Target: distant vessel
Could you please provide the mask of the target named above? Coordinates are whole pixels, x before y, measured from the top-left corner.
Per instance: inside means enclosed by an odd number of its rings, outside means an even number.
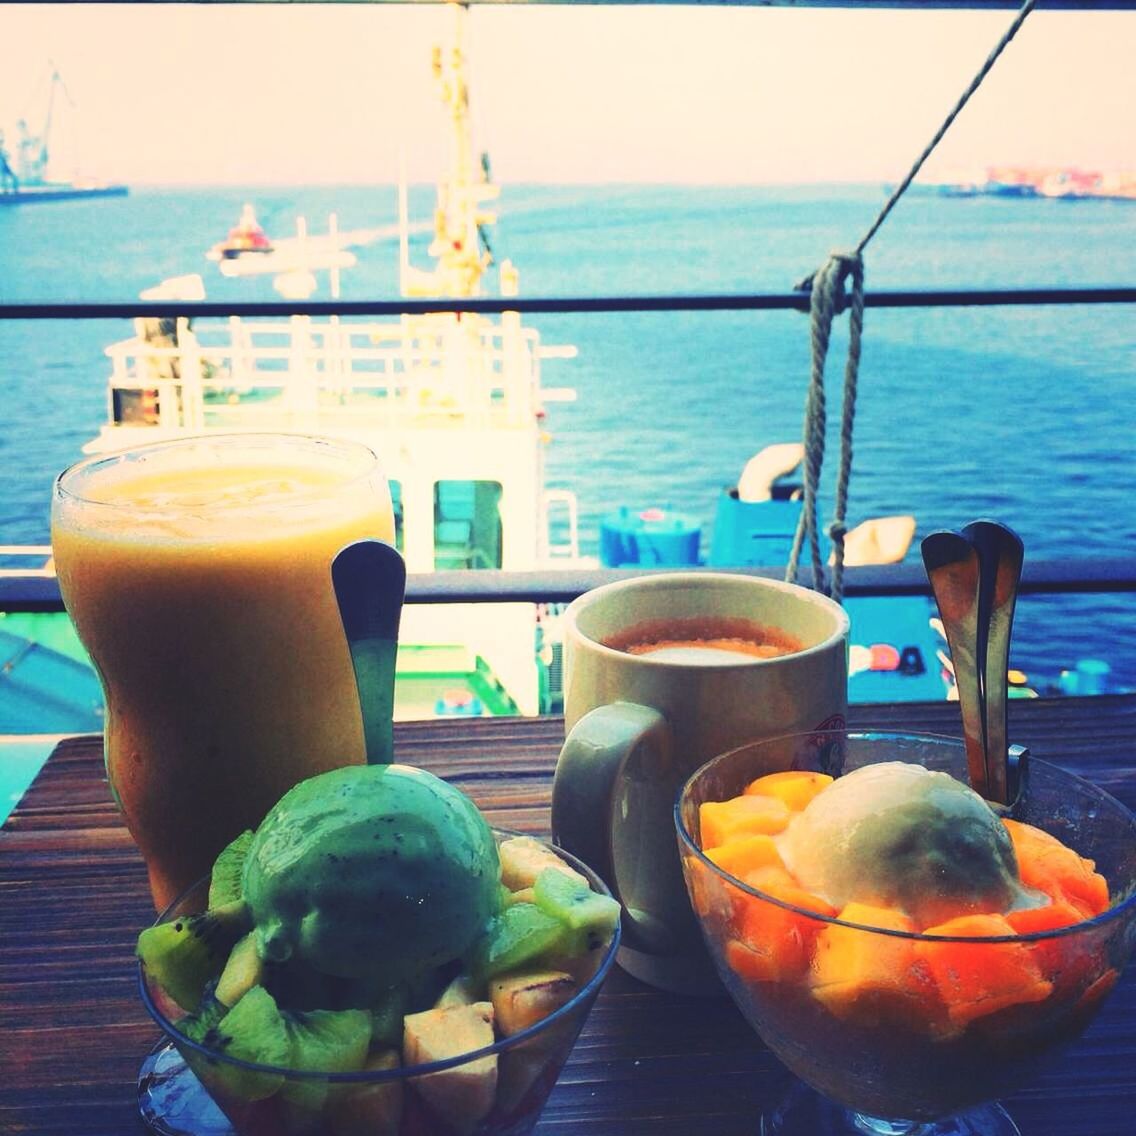
[[[54,180],[49,176],[51,164],[50,140],[58,91],[71,103],[70,97],[58,71],[52,67],[44,124],[38,133],[33,133],[24,118],[17,122],[18,135],[14,157],[6,148],[4,135],[0,130],[0,206],[105,197],[126,196],[129,187],[121,184],[108,184],[89,178],[76,176],[68,180]]]
[[[270,253],[273,249],[273,245],[256,218],[254,207],[250,204],[245,204],[237,224],[229,230],[226,239],[214,245],[207,255],[210,260],[226,260],[235,259],[245,256],[256,256]]]
[[[1075,167],[1027,167],[993,166],[980,171],[954,175],[940,182],[928,184],[942,196],[965,197],[981,196],[1080,200],[1088,199],[1136,201],[1136,171],[1110,171],[1088,170]]]

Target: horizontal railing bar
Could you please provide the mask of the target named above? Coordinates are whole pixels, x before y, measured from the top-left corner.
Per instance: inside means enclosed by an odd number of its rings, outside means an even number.
[[[809,310],[810,298],[808,291],[781,293],[697,294],[563,297],[486,297],[455,299],[420,299],[232,302],[142,301],[100,302],[70,301],[0,303],[0,320],[86,320],[146,317],[201,317],[373,316],[459,312],[498,314],[507,310],[528,313],[573,313],[759,310]],[[884,290],[865,293],[865,305],[874,308],[924,308],[928,307],[1114,304],[1136,303],[1136,287],[1096,286],[1067,288]]]
[[[464,0],[470,6],[531,5],[547,5],[585,7],[660,7],[696,4],[700,7],[773,7],[859,9],[888,9],[1007,10],[1021,8],[1021,0]],[[443,3],[447,0],[192,0],[196,4],[338,4],[342,3],[417,6]],[[1040,0],[1038,8],[1048,10],[1130,10],[1136,7],[1136,0]],[[129,4],[154,6],[182,3],[186,0],[117,0]],[[107,0],[37,0],[38,3],[99,4]],[[0,0],[0,5],[22,3],[28,0]]]
[[[565,603],[595,587],[621,579],[676,569],[593,569],[516,572],[488,570],[441,571],[408,576],[406,602],[423,604],[504,602]],[[1136,593],[1136,573],[1129,558],[1026,562],[1020,589],[1021,595]],[[844,593],[849,597],[931,595],[925,571],[918,563],[849,568],[845,570]],[[56,578],[21,574],[0,576],[0,612],[46,612],[63,610]],[[784,577],[784,568],[772,567],[720,569],[703,567],[682,570],[710,573],[723,571],[779,579]],[[801,578],[807,583],[808,571]]]

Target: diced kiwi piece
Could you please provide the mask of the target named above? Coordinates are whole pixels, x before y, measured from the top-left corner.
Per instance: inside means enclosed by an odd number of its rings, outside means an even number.
[[[198,1039],[204,1047],[230,1058],[263,1065],[287,1066],[292,1045],[288,1027],[272,996],[262,986],[254,986]],[[185,1047],[183,1057],[206,1087],[224,1097],[245,1101],[261,1100],[275,1094],[284,1082],[284,1074],[253,1071],[202,1055]]]
[[[150,978],[157,982],[176,1003],[186,1010],[192,1010],[197,1006],[206,983],[219,974],[233,946],[249,929],[248,912],[242,905],[238,910],[230,908],[182,917],[146,928],[138,937],[137,952]]]
[[[229,1011],[229,1007],[207,992],[202,998],[197,1009],[177,1022],[177,1029],[187,1037],[196,1042],[202,1042],[210,1030],[214,1028]]]
[[[253,830],[245,830],[222,850],[215,861],[212,869],[208,899],[208,908],[214,908],[223,906],[243,898],[242,885],[242,877],[245,860],[254,835]]]
[[[610,897],[593,891],[587,883],[554,868],[547,868],[540,873],[533,884],[534,901],[539,908],[574,930],[594,929],[604,933],[611,932],[620,920],[620,908],[618,903]]]
[[[234,1006],[252,987],[263,984],[264,966],[256,948],[256,938],[254,932],[249,932],[235,944],[230,953],[220,976],[214,993],[218,1001],[227,1006]]]
[[[286,1018],[291,1040],[290,1066],[296,1070],[327,1072],[354,1072],[363,1067],[371,1037],[371,1014],[363,1010],[346,1010],[338,1011],[317,1010],[305,1012],[289,1013]]]
[[[559,920],[541,910],[535,904],[519,903],[504,910],[492,919],[485,934],[474,946],[471,959],[471,970],[475,978],[480,981],[513,969],[551,949],[556,948],[571,931]]]
[[[288,1013],[285,1017],[290,1043],[287,1065],[298,1071],[317,1073],[357,1072],[364,1067],[371,1038],[371,1013],[365,1010],[352,1009],[339,1011],[321,1010]],[[309,1115],[321,1109],[328,1093],[327,1081],[317,1078],[293,1078],[286,1082],[280,1095],[286,1123],[302,1129]]]

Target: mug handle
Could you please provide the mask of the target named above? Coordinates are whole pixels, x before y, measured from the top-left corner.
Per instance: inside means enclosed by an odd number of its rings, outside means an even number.
[[[553,841],[587,864],[602,878],[621,907],[624,945],[636,950],[655,952],[669,949],[671,935],[656,918],[630,907],[621,891],[616,867],[613,828],[616,790],[626,765],[633,759],[654,766],[669,764],[673,738],[667,720],[655,709],[632,703],[618,702],[597,707],[580,718],[567,736],[557,761],[552,792],[551,829]]]

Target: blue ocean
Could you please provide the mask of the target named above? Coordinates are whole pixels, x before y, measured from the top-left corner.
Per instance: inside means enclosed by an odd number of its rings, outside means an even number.
[[[909,558],[917,559],[920,536],[983,516],[1001,519],[1022,535],[1028,560],[1130,556],[1136,551],[1136,312],[1119,306],[867,310],[857,409],[848,521],[894,513],[914,513],[919,527]],[[578,399],[549,405],[548,483],[578,495],[583,552],[597,552],[600,520],[621,506],[671,508],[700,520],[708,543],[717,495],[767,443],[799,440],[810,363],[808,320],[798,312],[553,315],[530,320],[548,344],[575,344],[579,357],[545,364],[544,385],[575,388]],[[529,297],[787,291],[835,250],[855,246],[886,198],[885,186],[794,187],[510,186],[503,191],[492,247],[519,267],[522,294]],[[165,277],[199,271],[211,300],[276,299],[267,280],[225,280],[204,256],[250,201],[271,236],[293,235],[300,215],[313,233],[325,232],[333,211],[341,230],[390,225],[397,217],[396,189],[355,187],[136,189],[127,198],[0,209],[0,302],[132,300]],[[865,252],[867,289],[1130,285],[1136,280],[1136,202],[940,197],[925,190],[907,194]],[[77,456],[105,418],[106,345],[131,334],[127,320],[78,322],[0,321],[0,543],[47,543],[50,479]],[[1105,658],[1118,682],[1136,686],[1136,596],[1024,597],[1015,622],[1014,663],[1041,679],[1085,657]],[[346,300],[396,296],[397,244],[380,240],[358,250],[359,263],[341,275]],[[824,478],[826,514],[835,480],[845,334],[843,320],[831,347],[828,381],[831,433]],[[429,218],[433,190],[421,186],[411,194],[411,216]],[[326,278],[313,298],[327,298]]]

